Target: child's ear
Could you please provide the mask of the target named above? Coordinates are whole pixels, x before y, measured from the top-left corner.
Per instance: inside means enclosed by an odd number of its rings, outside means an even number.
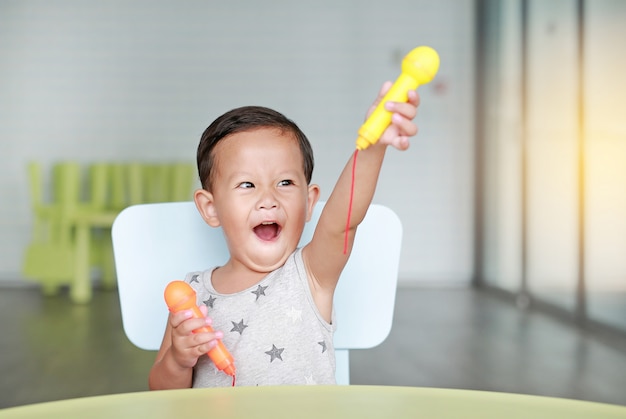
[[[308,197],[307,216],[306,221],[309,222],[312,216],[313,210],[320,197],[320,190],[319,186],[315,184],[311,184],[308,188]]]
[[[203,189],[199,189],[194,192],[194,200],[197,208],[200,214],[204,220],[208,225],[212,227],[216,227],[220,226],[220,222],[218,218],[217,213],[215,208],[213,195],[209,192]]]

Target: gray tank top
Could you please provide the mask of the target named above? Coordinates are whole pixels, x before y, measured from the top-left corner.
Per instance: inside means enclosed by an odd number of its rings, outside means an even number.
[[[214,269],[187,274],[185,280],[197,291],[197,305],[203,304],[208,307],[208,315],[213,319],[213,328],[224,333],[223,343],[233,356],[236,369],[236,386],[276,385],[335,384],[335,361],[333,341],[334,326],[325,321],[320,314],[313,300],[302,258],[301,249],[297,249],[282,267],[271,273],[251,288],[234,294],[220,294],[212,287],[211,276]],[[193,387],[232,386],[232,378],[217,369],[207,355],[202,355],[194,368]]]

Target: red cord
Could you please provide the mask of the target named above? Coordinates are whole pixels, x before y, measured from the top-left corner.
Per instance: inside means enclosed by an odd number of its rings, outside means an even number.
[[[235,374],[233,374],[232,379],[232,387],[235,387],[236,378]]]
[[[351,216],[353,204],[353,200],[355,187],[355,182],[356,162],[359,149],[356,149],[353,156],[352,173],[351,178],[351,182],[349,202],[348,212],[346,226],[345,230],[344,247],[343,254],[347,253]]]

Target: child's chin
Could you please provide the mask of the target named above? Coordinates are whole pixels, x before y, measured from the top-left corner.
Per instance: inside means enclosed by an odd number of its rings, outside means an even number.
[[[271,248],[271,244],[264,243],[259,250],[254,258],[255,262],[260,266],[264,267],[263,271],[271,271],[276,269],[283,265],[287,259],[295,249],[290,251],[283,248]]]

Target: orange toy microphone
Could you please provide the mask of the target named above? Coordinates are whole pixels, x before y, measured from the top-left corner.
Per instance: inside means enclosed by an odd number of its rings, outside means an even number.
[[[165,300],[170,312],[175,313],[184,310],[191,310],[194,318],[202,318],[204,317],[196,303],[196,293],[190,285],[183,281],[172,281],[167,286],[164,293]],[[217,345],[208,352],[208,355],[218,369],[233,377],[233,387],[235,382],[235,369],[234,360],[232,356],[228,351],[220,339]],[[214,332],[210,326],[206,326],[195,330],[194,333],[203,332]]]
[[[408,99],[408,91],[417,89],[418,86],[429,83],[435,76],[439,68],[440,59],[437,53],[433,48],[426,46],[420,46],[409,52],[404,58],[402,62],[402,71],[400,75],[372,113],[358,131],[358,137],[356,141],[356,149],[363,150],[377,142],[385,130],[391,124],[392,113],[386,110],[384,106],[387,101],[400,102],[406,102]]]

